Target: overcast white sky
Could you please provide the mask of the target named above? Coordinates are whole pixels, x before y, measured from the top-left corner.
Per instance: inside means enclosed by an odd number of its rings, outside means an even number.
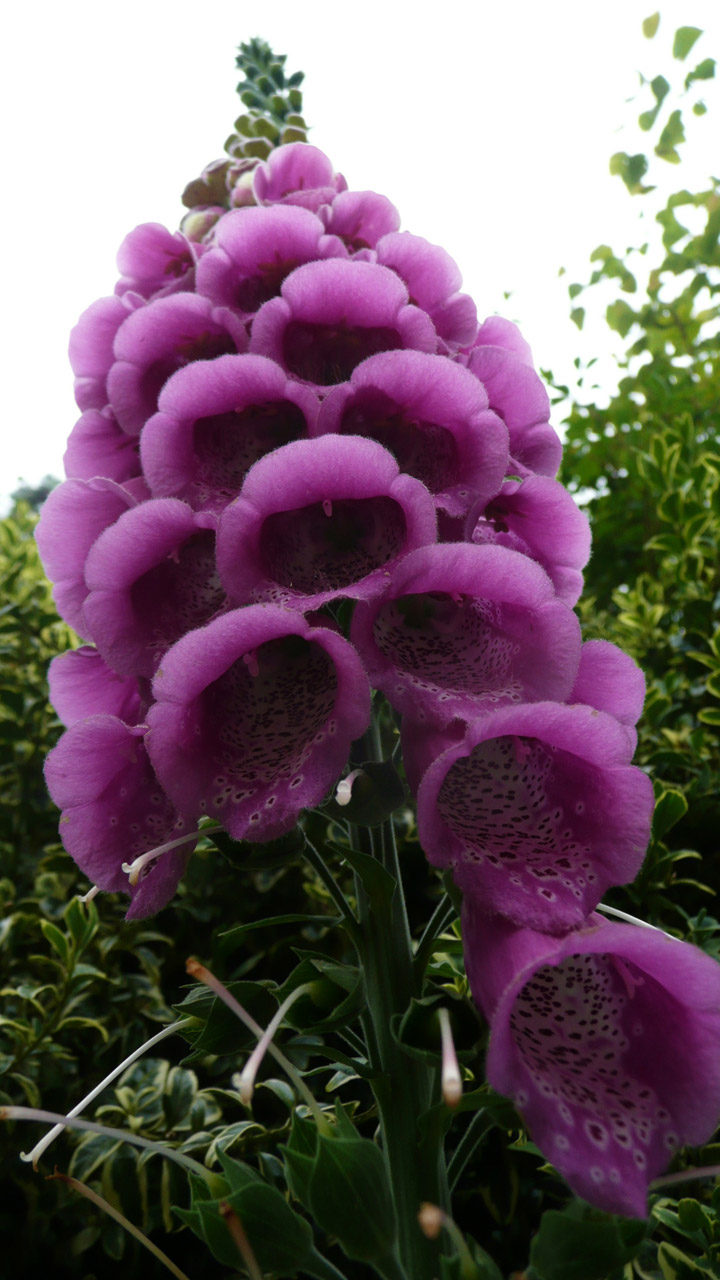
[[[581,336],[568,319],[567,280],[586,278],[589,253],[602,240],[620,248],[643,239],[642,207],[607,170],[609,155],[641,146],[631,124],[640,108],[624,104],[639,89],[638,73],[671,75],[671,33],[680,24],[697,25],[707,32],[693,53],[720,57],[720,4],[715,0],[664,0],[660,32],[652,42],[642,38],[641,21],[656,7],[651,0],[605,0],[602,6],[579,0],[447,0],[444,5],[374,0],[350,7],[305,0],[204,0],[124,0],[123,5],[95,0],[29,1],[5,21],[2,76],[3,115],[12,130],[4,161],[5,405],[0,500],[23,478],[36,483],[47,471],[61,476],[64,442],[77,417],[66,355],[68,331],[87,304],[114,289],[116,249],[129,228],[148,220],[178,226],[182,187],[219,155],[239,109],[233,53],[238,43],[258,34],[288,56],[287,69],[305,71],[305,110],[313,142],[327,152],[353,189],[376,189],[394,200],[408,229],[446,247],[458,262],[482,317],[497,311],[519,321],[539,364],[569,379],[574,358],[609,348],[602,325]],[[661,165],[669,191],[717,172],[718,117],[710,84],[708,117],[692,121],[692,138],[680,171]]]

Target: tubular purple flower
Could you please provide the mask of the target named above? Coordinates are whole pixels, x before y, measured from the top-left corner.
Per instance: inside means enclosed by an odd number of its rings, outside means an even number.
[[[579,667],[569,701],[587,704],[610,714],[627,727],[633,751],[636,737],[634,728],[642,712],[645,694],[645,678],[643,672],[634,660],[617,646],[610,642],[602,640],[591,640],[582,644]]]
[[[135,505],[135,499],[127,489],[110,479],[97,477],[87,480],[69,479],[53,490],[43,505],[35,536],[38,549],[46,574],[54,584],[53,597],[59,613],[77,633],[88,639],[93,639],[83,612],[88,593],[84,572],[87,556],[98,536],[122,514]]]
[[[498,492],[508,467],[508,433],[503,422],[488,408],[487,397],[478,381],[465,369],[442,356],[415,351],[392,351],[369,357],[354,370],[349,383],[333,389],[323,403],[313,434],[334,433],[360,435],[376,440],[394,454],[402,470],[423,482],[433,495],[437,506],[455,517],[464,514],[472,501],[483,505]]]
[[[247,346],[247,336],[242,321],[229,309],[213,307],[209,300],[194,294],[181,293],[152,301],[128,318],[118,330],[114,345],[114,361],[107,377],[108,400],[120,426],[129,434],[138,434],[147,420],[156,410],[160,390],[171,374],[193,360],[208,359],[225,354],[243,352]]]
[[[367,600],[383,590],[397,560],[408,551],[432,541],[436,535],[435,509],[431,495],[419,481],[401,473],[393,456],[374,441],[352,436],[323,435],[314,439],[290,443],[265,456],[249,471],[239,498],[223,511],[218,530],[217,561],[222,582],[234,604],[269,600],[302,610],[315,609],[341,596]]]
[[[60,834],[65,848],[85,875],[103,891],[130,893],[132,901],[126,919],[139,919],[158,911],[173,897],[194,845],[190,829],[187,846],[162,854],[156,862],[145,865],[136,886],[131,886],[121,865],[130,857],[136,857],[189,831],[185,820],[163,792],[150,766],[143,741],[145,726],[127,726],[111,715],[98,715],[71,725],[47,758],[45,768],[46,785],[54,802],[62,811]]]
[[[120,484],[127,480],[138,477],[141,473],[137,438],[128,436],[119,426],[110,408],[106,407],[102,410],[88,409],[77,422],[68,439],[64,460],[65,471],[67,478],[86,479],[101,477],[110,478]]]
[[[363,360],[382,351],[409,348],[435,353],[438,339],[430,318],[417,307],[408,305],[408,291],[395,272],[373,263],[339,259],[330,259],[299,266],[283,283],[280,296],[262,306],[253,323],[249,350],[273,359],[293,376],[323,391],[349,379],[356,366]]]
[[[98,714],[113,716],[128,725],[135,725],[143,721],[150,701],[148,685],[143,691],[137,680],[119,675],[110,669],[96,650],[87,645],[55,657],[51,662],[48,671],[50,702],[61,720],[68,727],[76,722]]]
[[[319,399],[310,389],[288,379],[281,368],[264,357],[246,354],[221,356],[211,361],[197,361],[173,374],[160,393],[159,412],[150,418],[142,432],[140,448],[144,473],[155,497],[178,496],[195,508],[221,511],[238,493],[248,469],[263,455],[290,441],[307,436],[319,410]]]
[[[378,263],[394,270],[406,283],[413,302],[429,314],[440,337],[454,348],[466,346],[472,342],[477,332],[477,313],[474,301],[470,296],[459,292],[462,281],[460,270],[452,258],[442,247],[432,244],[423,238],[405,231],[389,233],[378,242],[376,251]]]
[[[76,403],[82,411],[90,409],[102,410],[108,404],[107,377],[114,360],[113,345],[119,328],[134,310],[145,305],[145,301],[138,293],[130,292],[121,297],[113,296],[99,299],[90,305],[80,317],[70,334],[69,347],[69,359],[75,378],[74,388]]]
[[[329,233],[340,237],[352,253],[375,247],[381,237],[398,230],[400,223],[400,216],[397,210],[386,196],[370,191],[344,191],[335,196],[331,205],[322,208],[321,215]]]
[[[129,511],[101,536],[93,547],[86,564],[86,578],[89,594],[84,608],[98,649],[109,666],[122,675],[152,677],[166,650],[187,631],[205,623],[226,605],[225,596],[215,568],[215,530],[217,519],[212,513],[195,513],[184,503],[174,499],[152,499]]]
[[[310,144],[297,142],[275,148],[264,163],[257,166],[253,176],[253,190],[256,201],[260,205],[281,203],[301,206],[314,212],[318,211],[323,205],[331,203],[336,194],[345,190],[347,185],[342,175],[335,173],[331,162],[322,151]]]
[[[720,1110],[720,965],[698,949],[654,931],[608,922],[594,914],[583,928],[558,939],[526,929],[516,930],[502,918],[485,918],[476,905],[466,900],[462,916],[466,966],[473,994],[492,1024],[486,1076],[494,1088],[513,1097],[533,1140],[577,1194],[607,1212],[646,1217],[648,1183],[664,1169],[680,1144],[700,1145],[711,1138]]]
[[[362,665],[351,645],[333,630],[311,626],[301,615],[269,604],[238,609],[185,636],[166,654],[153,686],[156,702],[148,714],[148,752],[167,793],[193,810],[217,818],[236,839],[269,840],[289,831],[304,807],[319,803],[344,770],[351,742],[366,730],[370,716],[370,689]]]
[[[561,701],[569,695],[579,665],[580,625],[571,610],[556,598],[549,578],[540,566],[520,553],[502,547],[451,543],[421,547],[398,564],[382,597],[356,608],[350,636],[363,658],[373,686],[383,691],[396,709],[418,721],[431,721],[441,726],[458,717],[469,719],[497,704],[551,699]]]
[[[514,353],[523,363],[534,369],[534,364],[531,349],[528,343],[522,335],[517,325],[501,316],[494,315],[487,318],[478,329],[477,335],[470,350],[486,346],[498,347]]]
[[[119,248],[116,261],[121,278],[114,290],[118,296],[131,290],[147,299],[169,293],[193,288],[195,259],[191,242],[180,231],[172,233],[160,223],[146,223],[138,226],[126,236]]]
[[[588,706],[538,702],[494,710],[471,723],[463,741],[450,746],[425,772],[418,790],[418,827],[420,841],[431,863],[451,868],[457,885],[470,897],[519,924],[555,933],[579,926],[610,886],[628,882],[639,872],[650,833],[654,801],[652,784],[646,774],[631,765],[626,730],[613,718]]]
[[[312,261],[333,257],[347,258],[348,252],[341,239],[327,232],[324,223],[307,209],[281,205],[231,211],[220,220],[212,245],[203,256],[197,268],[197,292],[209,298],[214,304],[230,307],[245,319],[252,317],[265,302],[279,295],[282,283],[295,268]]]
[[[467,367],[483,384],[488,394],[490,407],[500,414],[509,429],[511,454],[526,470],[554,477],[560,463],[562,446],[558,436],[549,423],[550,405],[547,392],[539,376],[525,359],[514,351],[500,346],[485,345],[472,347],[467,358]]]
[[[569,492],[558,482],[546,476],[531,475],[520,481],[507,481],[485,506],[479,501],[469,514],[466,528],[468,536],[477,545],[497,544],[522,552],[541,564],[550,577],[559,598],[570,607],[574,606],[582,591],[583,579],[581,571],[589,559],[591,539],[588,518],[578,507]]]

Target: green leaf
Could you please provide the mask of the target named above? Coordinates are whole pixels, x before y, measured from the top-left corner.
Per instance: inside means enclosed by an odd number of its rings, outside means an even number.
[[[280,1191],[263,1182],[257,1172],[250,1167],[221,1154],[220,1159],[230,1192],[221,1199],[208,1199],[208,1189],[199,1179],[191,1178],[193,1199],[191,1210],[174,1209],[179,1217],[207,1243],[215,1258],[224,1265],[237,1269],[241,1264],[236,1246],[219,1208],[224,1200],[240,1220],[261,1271],[283,1276],[294,1276],[307,1260],[313,1245],[312,1231],[309,1224],[292,1210]]]
[[[711,707],[704,708],[699,711],[697,716],[698,720],[705,724],[713,726],[720,726],[720,708]]]
[[[579,1209],[573,1205],[569,1211],[548,1210],[543,1215],[540,1228],[531,1245],[530,1261],[542,1280],[605,1280],[609,1272],[623,1266],[634,1258],[645,1235],[645,1223],[615,1218],[598,1221],[579,1219],[576,1215]]]
[[[673,43],[673,57],[679,60],[684,60],[698,39],[703,33],[701,29],[695,27],[683,26],[676,30]]]
[[[391,901],[396,888],[395,880],[376,858],[351,848],[346,847],[329,840],[326,846],[343,857],[359,877],[374,909],[386,907]]]
[[[104,1134],[91,1134],[87,1139],[83,1140],[73,1153],[69,1168],[70,1175],[84,1182],[107,1160],[125,1144]]]
[[[702,1231],[711,1226],[711,1222],[699,1203],[691,1198],[683,1198],[678,1203],[678,1216],[681,1227],[685,1230],[692,1232]]]
[[[658,1248],[658,1263],[664,1280],[693,1280],[697,1277],[708,1276],[707,1269],[699,1267],[679,1249],[663,1241]]]
[[[172,1067],[168,1073],[162,1098],[163,1109],[168,1128],[171,1131],[188,1113],[193,1103],[198,1087],[198,1081],[195,1073],[179,1067]]]
[[[643,35],[649,39],[653,38],[656,33],[657,32],[660,20],[660,13],[656,12],[642,21],[642,27]]]
[[[214,1055],[241,1052],[256,1043],[256,1038],[224,1003],[204,986],[199,985],[194,987],[180,1003],[174,1007],[179,1014],[189,1015],[199,1020],[198,1027],[183,1027],[180,1032],[192,1045],[192,1051],[183,1061],[181,1065],[185,1066],[206,1054]],[[266,1026],[277,1010],[277,1002],[272,993],[258,983],[238,981],[227,984],[228,990],[262,1027]]]
[[[677,146],[685,140],[685,133],[680,110],[675,110],[671,114],[662,131],[658,143],[655,148],[655,154],[666,161],[672,163],[679,163],[680,159]]]
[[[64,965],[67,966],[69,955],[69,944],[66,937],[55,924],[47,920],[40,920],[40,927],[43,935],[60,958]]]
[[[711,58],[706,58],[697,65],[687,76],[685,82],[686,90],[697,80],[708,80],[714,78],[716,67],[715,59]]]
[[[610,173],[621,177],[631,194],[642,193],[651,189],[642,185],[642,180],[647,172],[648,162],[646,155],[638,154],[631,156],[623,152],[618,152],[612,156],[609,163]]]
[[[653,818],[653,836],[660,841],[681,819],[688,812],[688,803],[684,794],[676,789],[667,789],[662,792],[656,803]]]
[[[362,1005],[364,987],[362,977],[357,967],[344,965],[306,957],[291,973],[276,993],[279,1004],[300,986],[309,985],[310,990],[298,998],[287,1014],[286,1020],[290,1026],[300,1030],[326,1030],[354,1020]]]
[[[396,1236],[395,1211],[384,1158],[378,1147],[368,1139],[351,1139],[319,1136],[318,1148],[309,1183],[310,1208],[314,1218],[322,1230],[336,1237],[347,1256],[357,1260],[369,1262],[378,1261],[392,1253]]]
[[[311,925],[323,925],[329,928],[341,923],[342,918],[325,915],[311,915],[299,913],[288,913],[283,915],[245,922],[223,931],[218,936],[225,938],[231,938],[237,941],[246,933],[262,928],[272,928],[284,924],[296,923],[304,926]]]
[[[261,1271],[274,1274],[294,1276],[307,1259],[313,1246],[312,1230],[309,1224],[291,1209],[281,1192],[271,1186],[259,1182],[229,1200],[242,1222]]]
[[[713,696],[720,698],[720,673],[713,673],[706,679],[706,691]]]
[[[290,1135],[287,1143],[281,1150],[285,1166],[287,1182],[293,1196],[309,1209],[310,1201],[310,1182],[317,1152],[318,1134],[314,1121],[302,1117],[294,1110],[292,1117]]]

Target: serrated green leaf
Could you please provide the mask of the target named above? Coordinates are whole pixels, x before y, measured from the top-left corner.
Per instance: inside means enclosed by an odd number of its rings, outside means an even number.
[[[205,987],[195,986],[175,1008],[181,1015],[188,1015],[199,1020],[197,1028],[184,1027],[178,1032],[193,1044],[191,1053],[180,1064],[185,1067],[205,1054],[219,1054],[240,1052],[255,1044],[256,1038],[224,1003]],[[263,1028],[270,1021],[277,1009],[277,1001],[269,990],[257,983],[240,981],[227,984],[229,991]]]
[[[385,1161],[378,1147],[368,1139],[351,1139],[320,1136],[309,1184],[310,1209],[315,1220],[324,1231],[336,1237],[347,1256],[360,1261],[379,1262],[393,1252],[396,1235],[395,1214]]]

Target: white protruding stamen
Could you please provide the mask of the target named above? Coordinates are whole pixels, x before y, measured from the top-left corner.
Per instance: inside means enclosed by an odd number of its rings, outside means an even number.
[[[237,1086],[243,1104],[247,1106],[251,1102],[256,1075],[262,1060],[284,1018],[287,1011],[298,998],[308,990],[308,984],[304,984],[293,991],[281,1005],[267,1027],[240,1074]]]
[[[443,1100],[448,1107],[454,1109],[461,1099],[463,1090],[462,1079],[457,1059],[450,1023],[449,1011],[444,1007],[437,1010],[440,1023],[442,1046],[442,1064],[441,1083]]]
[[[356,769],[338,783],[336,790],[335,799],[337,804],[343,807],[350,802],[352,794],[352,787],[355,779],[362,773],[362,769]]]
[[[253,1017],[249,1014],[224,985],[212,972],[193,958],[186,960],[186,970],[189,975],[196,978],[207,986],[230,1008],[259,1040],[264,1036],[263,1030]],[[331,1128],[316,1099],[303,1078],[276,1045],[270,1040],[268,1048],[285,1072],[308,1107],[316,1122],[319,1132],[326,1135],[331,1132]]]
[[[118,1065],[74,1107],[67,1114],[67,1119],[73,1119],[81,1114],[92,1101],[129,1066],[149,1049],[179,1029],[187,1019],[180,1019],[161,1030],[131,1053]],[[32,1162],[34,1169],[37,1170],[37,1161],[43,1153],[67,1126],[57,1123],[28,1153],[20,1153],[20,1157],[23,1161]]]
[[[674,941],[679,941],[673,935],[668,933],[660,928],[621,910],[602,903],[598,903],[595,909],[604,914],[616,917],[626,922],[658,932]]]
[[[101,891],[99,885],[93,885],[84,895],[78,895],[78,900],[83,903],[86,904],[93,900],[97,894]]]
[[[132,863],[121,863],[121,868],[128,876],[131,885],[136,885],[141,872],[146,865],[161,855],[200,837],[203,832],[195,830],[150,850],[134,859]]]

